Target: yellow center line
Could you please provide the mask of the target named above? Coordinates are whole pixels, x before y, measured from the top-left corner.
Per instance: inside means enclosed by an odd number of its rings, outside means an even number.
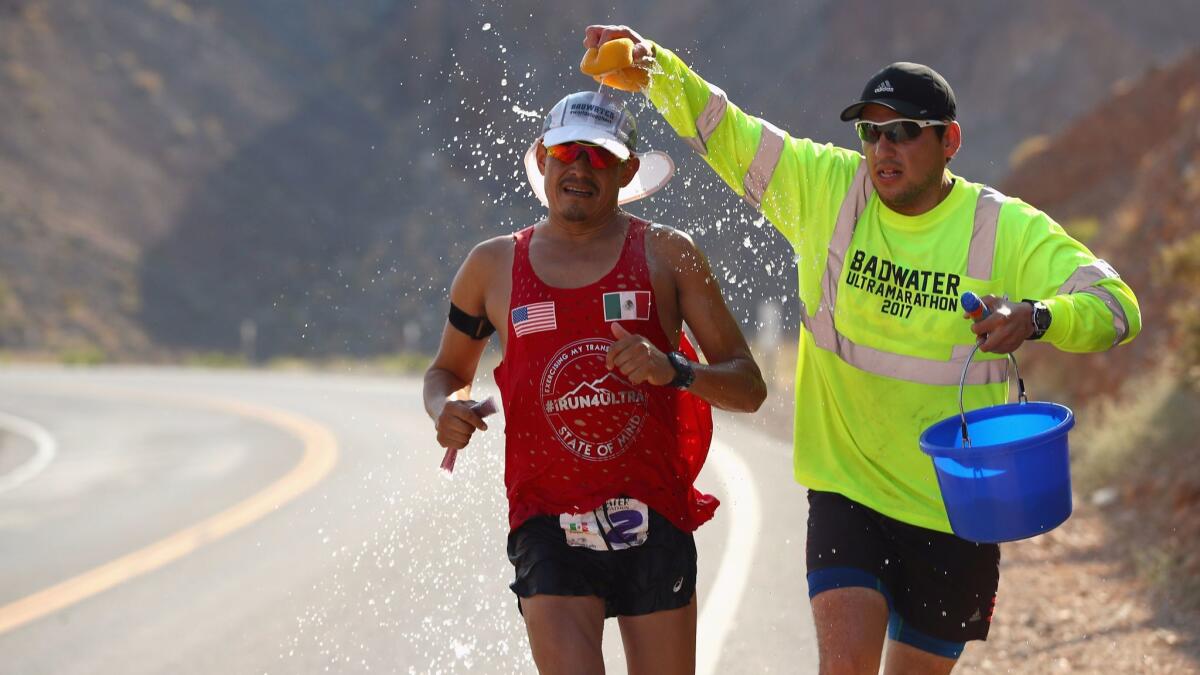
[[[187,396],[156,396],[155,401],[172,400],[183,404],[213,409],[263,421],[299,438],[305,447],[303,457],[289,472],[262,490],[222,512],[149,545],[52,586],[0,607],[0,634],[4,633],[112,588],[131,579],[164,566],[267,515],[317,484],[333,469],[338,457],[337,441],[328,429],[308,419],[278,409],[246,403]],[[146,394],[107,390],[102,393],[145,398]],[[73,388],[71,392],[78,393],[81,388]]]

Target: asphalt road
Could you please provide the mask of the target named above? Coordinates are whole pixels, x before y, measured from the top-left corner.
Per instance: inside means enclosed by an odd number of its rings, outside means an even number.
[[[509,581],[503,485],[503,425],[497,422],[462,453],[452,478],[437,469],[442,454],[420,405],[419,380],[306,374],[158,369],[70,369],[7,367],[0,374],[0,669],[14,674],[261,673],[534,673]],[[760,419],[718,415],[716,443],[698,485],[723,500],[716,518],[697,532],[700,560],[698,673],[803,673],[816,671],[815,643],[803,576],[805,506],[802,490],[790,478],[790,448],[762,432]],[[610,673],[624,673],[618,628],[609,621],[604,644]],[[478,388],[481,396],[496,392],[486,380]]]

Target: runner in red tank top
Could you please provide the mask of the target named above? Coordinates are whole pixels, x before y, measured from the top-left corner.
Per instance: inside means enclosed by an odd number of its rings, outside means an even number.
[[[505,483],[509,501],[509,558],[517,572],[512,587],[526,622],[534,659],[541,673],[604,672],[600,647],[604,617],[619,616],[630,672],[689,673],[695,669],[696,553],[692,532],[712,516],[718,502],[692,485],[706,457],[712,432],[710,404],[734,411],[756,411],[767,394],[761,375],[703,255],[686,234],[634,218],[617,206],[657,189],[645,186],[670,175],[671,165],[663,154],[635,155],[636,127],[628,110],[612,95],[585,91],[562,99],[548,114],[543,135],[530,151],[531,181],[548,206],[549,218],[517,233],[485,241],[473,249],[452,284],[450,315],[438,355],[425,375],[425,404],[444,448],[463,448],[476,430],[487,430],[469,391],[488,336],[497,331],[505,355],[495,374],[503,401],[506,425]],[[709,360],[702,365],[681,327],[686,322]]]
[[[688,391],[644,383],[638,386],[607,367],[607,355],[617,329],[642,336],[664,354],[678,349],[694,362],[695,354],[685,335],[668,339],[659,320],[658,307],[645,258],[645,235],[650,225],[631,217],[618,263],[597,282],[576,288],[555,288],[539,279],[529,260],[535,226],[516,233],[511,298],[512,328],[501,364],[494,373],[504,401],[507,440],[505,478],[510,504],[510,528],[515,529],[533,515],[588,512],[615,496],[613,475],[621,475],[620,493],[642,501],[688,533],[713,516],[718,501],[691,486],[706,457],[712,431],[710,405]]]

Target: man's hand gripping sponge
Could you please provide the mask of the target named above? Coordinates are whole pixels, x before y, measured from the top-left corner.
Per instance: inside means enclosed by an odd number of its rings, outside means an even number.
[[[635,92],[641,91],[648,85],[649,76],[646,70],[633,64],[633,41],[627,37],[606,42],[598,48],[591,48],[587,50],[580,65],[581,71],[608,86],[626,91]]]

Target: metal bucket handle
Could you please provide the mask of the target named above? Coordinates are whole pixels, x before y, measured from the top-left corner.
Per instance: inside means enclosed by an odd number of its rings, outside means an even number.
[[[961,426],[961,433],[963,441],[963,447],[967,448],[971,447],[963,401],[963,393],[968,369],[972,360],[981,345],[977,342],[971,351],[961,373],[958,400],[960,410]],[[1010,351],[1007,356],[1012,365],[1018,384],[1018,400],[1020,404],[1028,403],[1024,384],[1015,357]]]

